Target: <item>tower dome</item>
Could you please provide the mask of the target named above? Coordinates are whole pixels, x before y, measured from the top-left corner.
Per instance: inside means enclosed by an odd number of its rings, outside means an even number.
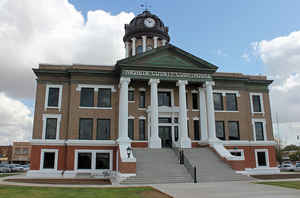
[[[125,24],[125,34],[123,40],[125,43],[126,53],[126,57],[130,56],[134,56],[160,46],[166,45],[170,40],[168,32],[168,27],[166,27],[160,18],[150,12],[147,10],[133,18],[129,24]]]

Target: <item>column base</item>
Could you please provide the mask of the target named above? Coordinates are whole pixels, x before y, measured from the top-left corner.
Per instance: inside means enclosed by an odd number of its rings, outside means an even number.
[[[188,137],[184,138],[183,137],[180,141],[180,148],[192,148],[192,143],[190,138]]]
[[[149,148],[161,148],[161,140],[158,136],[157,138],[151,138],[149,142]]]

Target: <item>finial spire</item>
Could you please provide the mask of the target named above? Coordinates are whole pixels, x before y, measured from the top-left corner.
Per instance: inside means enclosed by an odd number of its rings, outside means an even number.
[[[144,8],[144,11],[149,11],[150,7],[151,9],[151,4],[150,6],[147,1],[139,6],[141,6],[141,8]]]

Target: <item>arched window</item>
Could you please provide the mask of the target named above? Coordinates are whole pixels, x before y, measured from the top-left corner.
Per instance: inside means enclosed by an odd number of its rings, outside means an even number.
[[[139,54],[143,52],[143,48],[142,45],[139,45],[136,49],[136,54]]]

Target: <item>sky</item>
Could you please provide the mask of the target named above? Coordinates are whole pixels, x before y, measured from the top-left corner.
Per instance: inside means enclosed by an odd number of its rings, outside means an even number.
[[[295,140],[295,134],[300,133],[300,96],[299,92],[300,84],[300,28],[299,12],[300,0],[295,0],[284,1],[280,0],[258,0],[244,1],[228,0],[224,1],[216,0],[192,0],[188,1],[172,0],[159,1],[155,0],[133,0],[127,1],[115,0],[111,1],[103,0],[28,0],[24,1],[12,0],[0,0],[0,63],[1,67],[0,78],[0,144],[8,144],[15,140],[31,139],[33,116],[34,108],[35,77],[32,71],[40,63],[67,64],[75,63],[112,65],[119,59],[123,58],[125,53],[122,38],[124,34],[124,24],[129,23],[132,18],[143,11],[140,5],[146,2],[151,5],[150,11],[159,16],[168,27],[172,44],[218,66],[220,71],[250,74],[266,75],[274,81],[270,89],[270,96],[273,121],[278,114],[279,130],[274,126],[274,131],[290,141]]]

